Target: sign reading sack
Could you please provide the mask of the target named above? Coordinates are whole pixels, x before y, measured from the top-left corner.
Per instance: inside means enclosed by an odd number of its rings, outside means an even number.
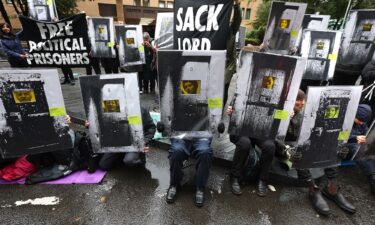
[[[80,14],[57,22],[44,22],[38,21],[22,16],[19,17],[23,28],[21,35],[21,39],[27,41],[29,47],[29,51],[27,59],[28,64],[33,67],[59,67],[67,65],[70,67],[76,67],[88,65],[90,63],[89,56],[90,47],[88,37],[87,24],[85,14]]]
[[[174,8],[174,49],[183,50],[226,50],[227,37],[229,32],[229,22],[233,4],[233,0],[202,0],[198,1],[192,0],[176,0]]]
[[[304,111],[303,119],[297,144],[297,151],[302,153],[302,159],[294,162],[293,166],[296,168],[323,168],[338,165],[339,161],[338,154],[339,150],[348,140],[355,118],[362,90],[362,86],[331,86],[327,87],[309,87],[308,90],[306,104]]]
[[[119,59],[121,67],[128,66],[146,64],[145,57],[145,53],[144,49],[143,42],[142,26],[138,25],[115,25],[116,39],[119,46]]]
[[[303,79],[314,80],[318,80],[323,81],[332,78],[335,70],[337,54],[338,54],[341,38],[341,32],[337,31],[319,31],[307,29],[308,30],[304,30],[302,43],[301,50],[301,55],[308,58],[307,65],[303,78]]]
[[[302,22],[307,5],[308,4],[302,3],[280,2],[273,1],[266,30],[263,42],[268,52],[271,52],[281,54],[289,54],[292,48],[296,47],[298,45],[297,41],[298,35]]]
[[[272,139],[277,138],[284,141],[287,130],[289,124],[290,116],[292,112],[306,63],[306,59],[301,57],[285,56],[267,53],[258,53],[243,50],[241,54],[240,61],[237,71],[238,77],[235,93],[235,97],[233,106],[234,110],[230,120],[229,129],[229,134],[249,136],[254,138],[267,139]]]
[[[66,113],[61,89],[58,74],[56,69],[48,69],[43,70],[0,70],[0,152],[4,158],[54,151],[72,148],[72,141],[68,132],[69,128],[66,119]]]
[[[338,58],[338,63],[345,65],[365,65],[373,56],[375,48],[375,9],[369,10],[353,10],[349,12],[343,33],[343,37],[340,55]]]
[[[107,152],[132,152],[143,151],[143,130],[139,95],[137,73],[129,73],[127,74],[121,74],[101,76],[88,76],[80,77],[81,88],[85,111],[88,120],[90,124],[89,129],[90,138],[94,152],[106,153]]]
[[[88,32],[90,40],[91,46],[91,56],[101,58],[115,58],[116,56],[114,46],[115,44],[114,35],[113,18],[109,17],[87,17],[88,27]]]
[[[223,100],[224,77],[225,57],[226,51],[174,51],[160,50],[158,53],[158,70],[160,90],[160,101],[161,121],[165,126],[165,134],[174,137],[211,137],[213,133],[216,133],[217,127],[221,119]],[[171,63],[170,59],[173,59],[173,63]]]

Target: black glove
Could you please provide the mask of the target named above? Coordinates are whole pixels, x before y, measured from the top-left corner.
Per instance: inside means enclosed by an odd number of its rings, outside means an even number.
[[[349,148],[347,147],[340,147],[338,152],[338,156],[342,159],[346,159],[349,153]]]
[[[220,122],[217,128],[217,129],[220,134],[224,133],[225,129],[225,127],[224,123]]]
[[[155,127],[157,127],[157,131],[160,133],[163,133],[165,129],[165,127],[163,123],[161,122],[157,122],[157,126]]]

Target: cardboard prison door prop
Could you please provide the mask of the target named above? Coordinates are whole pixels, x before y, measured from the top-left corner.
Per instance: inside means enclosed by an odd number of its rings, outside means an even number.
[[[162,50],[158,52],[158,71],[160,96],[161,116],[161,121],[165,126],[165,136],[180,137],[210,137],[216,132],[218,124],[221,120],[224,82],[225,58],[226,51],[172,51]],[[173,58],[173,63],[170,62]]]
[[[158,13],[157,16],[155,32],[155,40],[154,45],[159,49],[173,49],[173,13]]]
[[[69,127],[66,121],[66,113],[57,70],[53,69],[29,70],[0,70],[0,145],[1,155],[5,158],[15,157],[72,148],[72,141],[68,132]]]
[[[91,56],[101,58],[115,58],[116,56],[114,47],[115,43],[114,39],[114,35],[113,18],[111,17],[87,17],[88,27],[88,32],[91,45]]]
[[[341,50],[339,54],[338,63],[345,65],[364,65],[370,60],[374,53],[375,45],[375,9],[369,10],[353,10],[349,12],[343,33],[343,38],[341,46]]]
[[[176,0],[174,3],[174,49],[183,50],[225,50],[227,47],[227,38],[230,31],[229,27],[229,23],[233,6],[233,0]]]
[[[307,65],[303,78],[303,79],[314,80],[327,81],[332,78],[335,70],[336,62],[341,40],[341,32],[335,31],[317,31],[308,29],[304,30],[302,43],[301,50],[301,55],[308,58]]]
[[[58,21],[58,16],[56,8],[55,1],[53,0],[27,0],[28,5],[28,9],[31,17],[32,18],[39,21]]]
[[[308,4],[302,3],[280,2],[274,1],[272,5],[265,34],[263,42],[268,52],[283,54],[289,54],[291,49],[297,47],[298,43],[297,44],[298,33],[302,24],[302,22],[307,5]]]
[[[290,118],[298,92],[306,62],[306,58],[279,55],[267,53],[259,53],[246,51],[242,50],[237,70],[238,77],[236,87],[234,103],[233,107],[234,111],[230,119],[229,130],[230,134],[250,136],[250,137],[264,139],[272,139],[276,138],[283,140],[286,134]]]
[[[299,53],[300,51],[301,43],[303,32],[306,29],[321,31],[327,30],[328,28],[330,17],[329,15],[317,15],[305,14],[303,19],[301,27],[299,31],[297,41],[297,45],[295,45],[299,47]]]
[[[339,148],[344,145],[347,141],[351,132],[359,102],[362,90],[362,86],[329,86],[325,87],[308,87],[307,98],[301,128],[297,144],[297,151],[302,152],[302,159],[293,163],[293,167],[298,168],[323,168],[338,165],[339,162],[338,155]]]
[[[90,122],[89,132],[93,150],[100,153],[115,152],[132,152],[143,151],[144,144],[143,141],[143,131],[140,104],[137,73],[128,73],[126,74],[121,74],[101,76],[88,76],[80,77],[80,81],[84,107],[89,124]]]
[[[119,58],[121,67],[128,66],[145,64],[145,55],[143,43],[143,39],[142,26],[140,25],[116,25],[115,27],[116,35],[116,39],[119,46]]]

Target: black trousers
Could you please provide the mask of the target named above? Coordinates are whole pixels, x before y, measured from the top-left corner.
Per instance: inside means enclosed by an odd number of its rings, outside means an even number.
[[[102,65],[104,68],[106,74],[119,73],[119,66],[118,59],[116,58],[103,58],[101,61]]]
[[[150,92],[156,92],[155,91],[155,79],[150,79],[152,80],[142,80],[143,86],[143,90],[146,94],[147,93],[149,92],[149,86],[150,88]]]
[[[231,172],[231,176],[236,177],[240,177],[241,173],[245,166],[246,161],[251,150],[255,152],[254,145],[256,145],[261,149],[260,164],[260,170],[259,179],[264,181],[268,180],[269,174],[275,151],[275,144],[273,140],[262,140],[251,138],[244,136],[238,136],[230,135],[230,139],[236,146],[232,164]]]
[[[89,66],[86,67],[86,75],[92,75],[92,69],[94,69],[96,75],[97,75],[101,74],[101,70],[100,65],[99,58],[90,58],[90,62]]]
[[[74,81],[74,78],[72,69],[69,67],[64,66],[62,67],[61,68],[61,69],[64,75],[65,80],[68,81]]]
[[[312,181],[312,177],[311,173],[309,169],[296,169],[297,171],[298,179],[305,180],[303,181],[308,182]],[[331,168],[325,168],[324,170],[325,176],[329,179],[336,179],[338,174],[338,172],[337,167],[333,167]]]

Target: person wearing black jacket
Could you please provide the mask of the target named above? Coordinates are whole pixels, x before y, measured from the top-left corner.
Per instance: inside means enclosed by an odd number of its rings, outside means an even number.
[[[236,72],[236,65],[237,67],[236,60],[237,62],[236,55],[236,35],[240,27],[242,19],[241,8],[240,3],[241,5],[241,0],[234,0],[233,11],[233,18],[230,24],[230,31],[228,35],[227,42],[227,51],[226,60],[225,79],[224,97],[223,101],[225,105],[228,97],[228,91],[232,77]]]
[[[9,64],[10,63],[11,67],[28,67],[28,64],[26,60],[27,56],[25,51],[22,49],[21,42],[19,37],[19,33],[15,34],[14,34],[10,25],[6,23],[4,23],[0,25],[0,34],[1,34],[0,38],[3,49],[7,55],[8,59]]]
[[[298,178],[304,181],[308,185],[309,191],[309,198],[313,206],[317,212],[323,215],[330,215],[330,209],[322,194],[336,203],[341,208],[350,213],[355,213],[356,209],[342,194],[339,190],[337,183],[337,179],[338,172],[337,167],[331,167],[329,168],[325,168],[324,171],[326,178],[326,183],[322,190],[316,185],[309,169],[297,169]],[[294,112],[289,125],[286,137],[284,142],[282,141],[276,140],[276,149],[275,153],[279,158],[288,159],[291,161],[296,161],[302,158],[302,154],[294,152],[292,147],[295,147],[302,122],[303,116],[301,112],[305,104],[305,93],[301,90],[299,90],[294,108]],[[348,153],[348,149],[344,148],[339,153],[340,158],[345,158]]]
[[[125,165],[130,166],[140,165],[145,164],[145,159],[146,161],[145,155],[149,150],[148,146],[150,142],[154,136],[156,129],[156,127],[152,119],[148,110],[141,106],[142,122],[143,126],[144,136],[145,145],[144,152],[139,152],[117,153],[105,153],[102,157],[99,162],[99,167],[104,170],[110,170],[114,168],[118,164],[122,161]]]

